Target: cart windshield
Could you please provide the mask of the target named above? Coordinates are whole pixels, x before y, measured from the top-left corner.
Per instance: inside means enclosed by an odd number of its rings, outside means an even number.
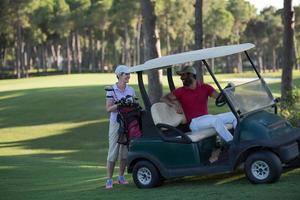
[[[267,108],[273,105],[274,105],[273,97],[266,85],[261,79],[258,79],[253,81],[236,86],[233,86],[229,88],[224,89],[224,91],[232,104],[234,108],[239,115],[243,115],[250,112]]]

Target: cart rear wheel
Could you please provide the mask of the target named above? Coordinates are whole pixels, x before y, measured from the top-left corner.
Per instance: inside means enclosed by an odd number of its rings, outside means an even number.
[[[255,184],[268,183],[272,183],[278,181],[281,175],[282,169],[281,161],[280,160],[277,155],[271,152],[267,151],[261,151],[250,155],[247,159],[245,165],[245,173],[247,177],[250,182]]]

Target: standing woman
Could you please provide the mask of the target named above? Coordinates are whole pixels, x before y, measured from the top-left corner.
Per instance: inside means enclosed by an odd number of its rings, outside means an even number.
[[[124,65],[118,65],[115,71],[118,81],[113,86],[114,91],[108,91],[106,95],[107,96],[106,103],[106,108],[107,112],[110,112],[109,135],[109,147],[107,159],[107,174],[106,189],[113,189],[113,180],[112,178],[115,166],[115,163],[119,156],[120,160],[119,167],[119,174],[117,184],[128,184],[124,176],[125,168],[126,170],[127,155],[128,151],[127,146],[117,143],[118,139],[118,132],[119,124],[117,121],[117,111],[118,107],[114,102],[120,99],[129,95],[133,97],[136,95],[133,88],[127,85],[129,81],[130,77],[129,68]]]

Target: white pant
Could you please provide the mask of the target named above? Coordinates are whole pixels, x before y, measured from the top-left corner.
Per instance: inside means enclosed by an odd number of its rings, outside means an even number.
[[[236,127],[237,123],[237,121],[235,117],[232,112],[226,112],[228,113],[224,113],[216,115],[206,115],[195,118],[193,118],[190,124],[190,128],[192,132],[194,132],[205,129],[210,128],[214,128],[221,138],[227,142],[228,142],[234,139],[233,138],[232,134],[226,129],[225,124],[232,124],[234,129]]]

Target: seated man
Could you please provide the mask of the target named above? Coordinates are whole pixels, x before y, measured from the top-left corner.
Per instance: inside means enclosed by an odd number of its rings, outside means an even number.
[[[171,106],[175,107],[178,113],[184,113],[187,120],[190,124],[189,126],[192,132],[196,132],[200,130],[213,127],[221,138],[228,143],[233,140],[233,136],[227,129],[224,124],[232,124],[234,129],[236,127],[237,121],[234,115],[230,112],[214,115],[208,114],[208,97],[217,98],[219,94],[213,87],[207,84],[203,83],[198,83],[196,80],[196,71],[192,66],[187,66],[176,72],[180,77],[183,83],[183,86],[162,97],[161,100]]]

